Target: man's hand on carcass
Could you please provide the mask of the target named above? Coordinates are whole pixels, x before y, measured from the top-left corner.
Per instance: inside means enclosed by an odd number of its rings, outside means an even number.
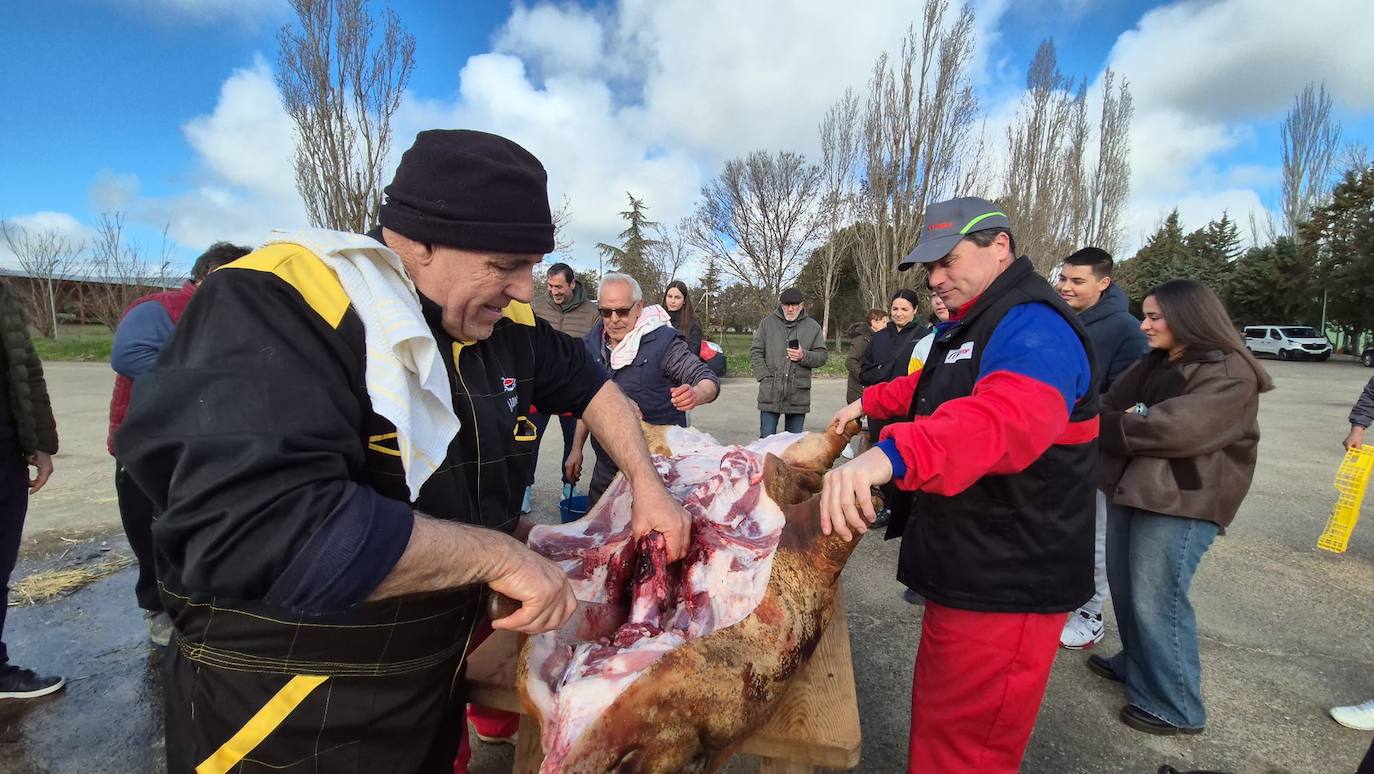
[[[696,388],[690,385],[683,384],[673,388],[670,392],[671,401],[674,408],[680,411],[690,411],[701,403],[701,398]]]
[[[675,501],[658,479],[645,482],[632,481],[633,494],[632,507],[632,526],[634,537],[639,538],[653,531],[661,532],[665,537],[669,560],[675,562],[684,556],[690,541],[691,519],[681,504]]]
[[[828,471],[824,476],[821,497],[821,527],[823,534],[828,535],[833,532],[846,541],[852,540],[855,533],[863,535],[876,517],[872,502],[871,487],[889,482],[893,474],[891,462],[882,450],[875,447],[837,468]]]
[[[829,424],[828,429],[837,434],[843,434],[846,426],[851,421],[856,421],[862,418],[864,415],[862,403],[862,398],[843,407],[834,414]]]
[[[488,584],[491,589],[521,603],[520,608],[508,616],[492,621],[493,629],[508,629],[530,634],[536,634],[557,629],[576,609],[576,599],[566,576],[559,566],[522,545],[518,550],[512,550],[503,573]]]

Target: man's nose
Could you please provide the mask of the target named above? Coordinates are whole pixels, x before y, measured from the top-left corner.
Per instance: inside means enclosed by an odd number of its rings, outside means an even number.
[[[511,299],[525,303],[532,303],[534,292],[533,267],[517,271],[511,281],[507,283],[506,293]]]

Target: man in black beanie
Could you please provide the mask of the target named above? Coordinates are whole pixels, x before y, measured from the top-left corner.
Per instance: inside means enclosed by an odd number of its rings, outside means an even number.
[[[161,511],[153,530],[161,593],[177,630],[165,664],[168,771],[228,772],[251,760],[254,767],[369,771],[450,772],[464,725],[459,670],[483,618],[487,587],[518,600],[521,608],[492,625],[531,633],[556,629],[576,606],[561,569],[522,545],[517,514],[536,442],[528,407],[578,414],[604,443],[634,486],[634,531],[664,533],[675,559],[684,553],[691,522],[655,473],[631,405],[576,341],[533,317],[533,268],[554,245],[544,169],[532,154],[505,138],[474,131],[423,131],[403,156],[371,237],[315,230],[278,239],[207,277],[163,351],[158,368],[139,381],[117,441],[126,468]],[[453,428],[435,441],[435,425]]]

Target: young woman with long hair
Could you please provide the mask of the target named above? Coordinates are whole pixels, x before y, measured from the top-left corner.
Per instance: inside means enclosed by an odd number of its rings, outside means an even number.
[[[926,328],[918,318],[919,298],[913,290],[903,288],[896,291],[889,301],[889,320],[886,326],[874,333],[865,352],[859,380],[863,387],[889,381],[907,374],[913,350],[917,342],[926,332]],[[889,423],[870,419],[869,432],[870,440],[875,444],[882,427]]]
[[[1202,732],[1207,720],[1200,690],[1201,669],[1194,612],[1188,594],[1197,566],[1217,535],[1232,522],[1250,486],[1257,458],[1259,394],[1274,387],[1269,375],[1248,351],[1215,293],[1197,282],[1176,278],[1151,290],[1144,301],[1142,329],[1152,350],[1122,375],[1102,398],[1097,482],[1109,501],[1106,544],[1108,578],[1123,649],[1112,657],[1091,656],[1087,665],[1096,674],[1125,684],[1127,704],[1119,711],[1122,722],[1138,730],[1159,735]]]
[[[687,286],[680,280],[671,281],[665,290],[662,304],[669,314],[672,324],[684,336],[690,352],[699,355],[703,336],[701,327],[696,319],[690,295]]]

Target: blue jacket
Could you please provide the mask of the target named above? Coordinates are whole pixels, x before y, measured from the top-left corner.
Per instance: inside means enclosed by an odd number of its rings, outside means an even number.
[[[1146,338],[1140,328],[1140,322],[1130,314],[1127,295],[1113,282],[1102,296],[1096,305],[1080,313],[1079,319],[1087,331],[1092,343],[1097,366],[1102,376],[1101,393],[1105,393],[1114,381],[1149,350]]]
[[[670,425],[687,426],[687,415],[672,405],[671,390],[681,384],[695,385],[703,380],[720,381],[698,357],[689,351],[682,335],[671,326],[666,325],[645,334],[641,339],[638,352],[633,362],[617,370],[611,370],[602,321],[598,320],[583,340],[591,360],[610,373],[612,379],[628,398],[637,404],[646,423],[654,425]]]

